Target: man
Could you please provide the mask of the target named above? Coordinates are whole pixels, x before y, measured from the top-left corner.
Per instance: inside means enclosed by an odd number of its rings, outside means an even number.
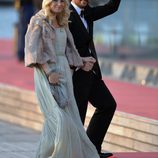
[[[25,39],[25,35],[27,28],[29,22],[31,17],[34,13],[34,9],[33,2],[32,0],[15,0],[15,6],[18,11],[19,15],[18,30],[17,49],[16,51],[18,59],[20,62],[24,60],[24,47]]]
[[[41,9],[42,0],[15,0],[15,6],[19,13],[19,17],[18,30],[18,34],[17,49],[16,51],[18,59],[20,62],[24,60],[24,50],[25,36],[28,24],[29,24],[30,20],[30,19],[34,14],[37,11]]]
[[[35,7],[35,12],[39,11],[42,7],[42,1],[44,0],[33,0],[33,3]]]
[[[97,20],[112,14],[117,11],[121,0],[111,0],[106,4],[102,6],[93,7],[93,8],[88,5],[88,0],[71,0],[70,9],[72,10],[69,21],[70,19],[69,27],[74,39],[75,45],[78,50],[80,55],[83,57],[91,56],[95,58],[96,62],[92,62],[86,63],[84,67],[75,71],[73,76],[74,92],[78,107],[83,125],[85,120],[88,102],[89,101],[96,109],[90,121],[89,125],[87,129],[87,133],[90,139],[96,147],[101,158],[105,158],[113,155],[110,153],[101,153],[101,147],[103,140],[111,121],[115,111],[116,107],[116,103],[113,97],[103,81],[101,75],[100,67],[99,66],[95,49],[93,41],[93,22]]]

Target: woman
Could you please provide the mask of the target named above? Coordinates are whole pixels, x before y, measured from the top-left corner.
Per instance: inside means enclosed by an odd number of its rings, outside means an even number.
[[[32,17],[25,37],[25,65],[29,67],[34,67],[35,90],[37,95],[38,100],[45,119],[44,126],[42,132],[39,146],[37,152],[36,158],[99,158],[99,157],[95,148],[87,136],[83,126],[81,122],[73,92],[72,77],[70,67],[81,67],[85,61],[91,63],[96,61],[92,58],[82,58],[79,56],[74,44],[73,40],[68,28],[68,16],[69,18],[68,2],[65,0],[43,0],[42,7],[43,9],[39,11],[36,15]],[[88,66],[87,69],[88,72]]]

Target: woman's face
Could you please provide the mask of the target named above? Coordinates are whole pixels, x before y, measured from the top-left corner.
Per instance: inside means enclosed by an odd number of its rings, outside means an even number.
[[[65,2],[66,4],[65,0],[52,0],[52,3],[50,4],[50,8],[53,13],[57,14],[62,12],[65,6]]]

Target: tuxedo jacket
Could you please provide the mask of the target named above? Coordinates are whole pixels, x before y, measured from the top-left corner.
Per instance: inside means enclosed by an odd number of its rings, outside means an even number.
[[[70,8],[71,12],[69,20],[70,20],[69,27],[70,30],[73,36],[76,47],[81,57],[93,56],[97,61],[94,66],[93,69],[99,78],[101,78],[101,72],[99,66],[97,57],[96,52],[93,41],[93,25],[94,21],[98,20],[111,14],[112,14],[117,11],[121,0],[110,0],[109,2],[104,5],[95,7],[91,7],[88,5],[85,7],[84,12],[84,17],[87,22],[88,28],[87,30],[84,25],[74,7],[70,4]]]

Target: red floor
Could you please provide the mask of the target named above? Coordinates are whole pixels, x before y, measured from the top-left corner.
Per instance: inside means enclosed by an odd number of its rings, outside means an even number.
[[[158,158],[158,152],[153,153],[149,152],[137,152],[135,153],[119,153],[113,154],[117,157],[115,158]]]
[[[117,102],[118,103],[117,110],[141,116],[158,120],[158,88],[151,88],[123,82],[121,81],[112,80],[106,79],[104,76],[104,79],[106,83],[111,91]],[[0,65],[1,63],[0,70],[0,83],[2,83],[20,87],[26,89],[33,90],[34,85],[33,82],[33,70],[29,68],[25,68],[23,63],[19,63],[16,58],[15,54],[13,52],[13,45],[12,41],[4,40],[0,40]]]
[[[117,110],[137,115],[155,119],[158,120],[158,88],[151,88],[139,85],[127,83],[126,82],[107,80],[105,78],[105,81],[111,91],[117,102],[118,103]]]

